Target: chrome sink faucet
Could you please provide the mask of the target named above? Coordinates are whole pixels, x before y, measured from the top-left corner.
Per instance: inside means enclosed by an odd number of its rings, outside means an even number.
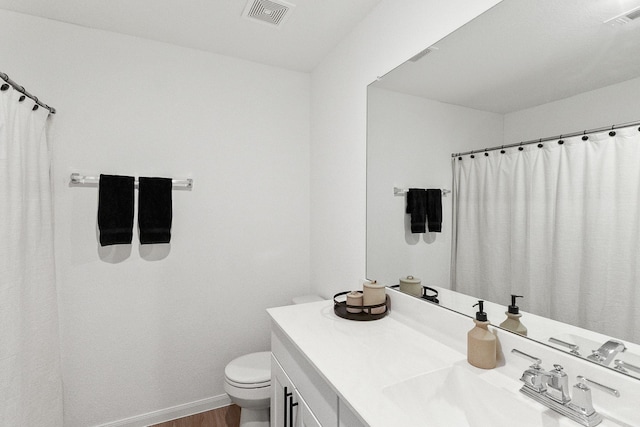
[[[603,417],[593,409],[590,385],[594,387],[613,395],[619,397],[620,393],[616,390],[581,376],[577,377],[578,383],[573,386],[573,400],[569,392],[568,377],[561,365],[554,365],[554,370],[547,372],[540,367],[541,360],[514,348],[511,352],[534,362],[529,368],[524,371],[520,380],[525,384],[519,389],[522,393],[553,410],[585,426],[593,427],[601,423]]]
[[[610,340],[605,343],[597,350],[593,350],[591,355],[586,358],[593,361],[594,361],[603,365],[608,366],[613,360],[616,355],[620,352],[626,351],[626,346],[622,342],[614,340]]]

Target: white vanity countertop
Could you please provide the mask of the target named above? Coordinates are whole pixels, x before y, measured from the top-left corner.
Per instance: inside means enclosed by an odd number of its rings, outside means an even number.
[[[449,348],[402,324],[388,316],[375,321],[351,321],[334,315],[332,300],[306,304],[288,306],[267,310],[275,322],[280,327],[343,400],[370,426],[393,426],[398,424],[397,408],[383,396],[382,391],[384,387],[425,372],[448,366],[455,361],[464,360],[466,356]]]
[[[415,420],[406,418],[401,409],[384,394],[384,388],[428,372],[454,365],[463,367],[502,389],[512,391],[515,398],[539,410],[542,418],[537,418],[540,423],[530,425],[578,426],[579,425],[534,402],[518,392],[521,385],[518,374],[529,364],[524,360],[521,367],[503,366],[493,370],[484,370],[473,367],[466,362],[466,355],[446,346],[389,315],[376,321],[352,321],[335,316],[332,300],[318,302],[274,308],[267,310],[273,320],[284,332],[339,396],[371,427],[429,425],[426,419]],[[602,427],[618,425],[605,420]],[[469,319],[469,330],[474,326]],[[527,425],[518,420],[517,425]],[[460,340],[466,340],[466,333]]]

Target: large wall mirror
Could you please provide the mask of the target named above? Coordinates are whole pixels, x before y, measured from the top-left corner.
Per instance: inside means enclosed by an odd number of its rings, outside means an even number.
[[[367,277],[393,287],[409,275],[419,279],[422,285],[434,289],[423,296],[425,304],[437,302],[425,298],[438,292],[437,304],[470,316],[476,311],[471,305],[478,299],[486,300],[490,319],[496,326],[505,319],[505,312],[511,303],[509,292],[498,295],[454,292],[451,277],[453,217],[453,193],[442,192],[442,232],[411,233],[410,217],[406,212],[406,189],[413,188],[451,190],[453,185],[452,154],[482,149],[640,121],[640,0],[558,1],[504,0],[480,16],[373,82],[368,88],[367,182]],[[635,323],[619,324],[618,333],[600,330],[595,326],[560,321],[528,309],[529,294],[518,302],[530,338],[640,379],[640,340]],[[613,305],[598,307],[602,315],[621,310],[633,312],[640,303],[640,275],[638,271],[628,294]],[[614,357],[604,363],[593,358],[593,351],[605,352],[608,341]],[[618,283],[603,281],[606,290],[614,290]],[[636,218],[630,229],[640,227],[640,218]],[[625,344],[626,352],[617,347],[610,342]],[[640,252],[623,256],[640,257]],[[567,306],[566,310],[576,310],[576,306]]]

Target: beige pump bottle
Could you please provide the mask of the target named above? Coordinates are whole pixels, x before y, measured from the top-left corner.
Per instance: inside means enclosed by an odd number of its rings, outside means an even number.
[[[476,319],[474,319],[476,326],[468,332],[467,341],[467,359],[470,364],[476,367],[484,369],[491,369],[496,367],[497,359],[497,338],[492,332],[488,330],[489,321],[487,321],[487,316],[483,309],[484,300],[480,300],[474,306],[479,306],[479,310],[476,314]]]
[[[520,335],[527,336],[527,329],[520,321],[522,314],[519,313],[519,308],[516,304],[516,298],[522,298],[522,296],[515,295],[511,295],[511,305],[508,306],[508,311],[504,313],[507,315],[507,319],[500,324],[499,326],[505,329],[510,330]]]

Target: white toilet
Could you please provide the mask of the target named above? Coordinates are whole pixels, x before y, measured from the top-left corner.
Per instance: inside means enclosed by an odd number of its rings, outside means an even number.
[[[271,369],[271,352],[267,351],[243,355],[231,361],[225,368],[225,377],[224,390],[230,397],[232,402],[241,407],[240,427],[270,427],[270,421]],[[317,296],[303,296],[294,298],[292,303],[297,304],[323,300]]]
[[[225,368],[225,378],[224,389],[234,403],[241,407],[240,427],[269,427],[269,414],[271,385],[271,353],[267,351],[244,355],[232,360]]]

